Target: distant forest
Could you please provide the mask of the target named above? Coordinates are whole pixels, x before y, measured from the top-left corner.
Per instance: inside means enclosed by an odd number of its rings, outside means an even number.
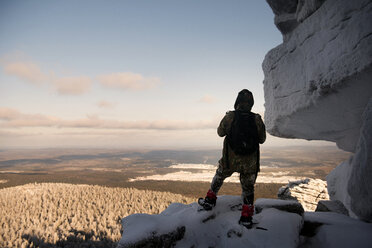
[[[121,219],[131,214],[138,213],[158,214],[173,202],[192,203],[194,199],[175,194],[127,188],[112,188],[97,186],[45,183],[43,184],[30,184],[16,187],[0,189],[0,247],[104,247],[116,247],[116,243],[120,240],[122,230]]]

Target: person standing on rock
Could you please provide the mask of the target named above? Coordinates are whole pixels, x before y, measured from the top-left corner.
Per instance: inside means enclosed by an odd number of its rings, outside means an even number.
[[[259,114],[252,113],[251,109],[254,103],[253,95],[249,90],[243,89],[238,95],[234,105],[235,111],[230,111],[226,113],[217,130],[219,136],[222,137],[226,136],[224,140],[223,147],[222,157],[219,161],[219,164],[214,177],[211,183],[211,188],[209,189],[205,198],[200,198],[198,202],[205,210],[211,210],[216,204],[217,194],[222,185],[224,180],[235,172],[240,173],[240,179],[242,190],[242,195],[243,203],[241,215],[239,223],[249,228],[252,227],[252,218],[254,211],[253,200],[254,202],[254,185],[256,180],[257,174],[260,170],[259,163],[260,157],[259,144],[263,144],[266,138],[265,126]]]

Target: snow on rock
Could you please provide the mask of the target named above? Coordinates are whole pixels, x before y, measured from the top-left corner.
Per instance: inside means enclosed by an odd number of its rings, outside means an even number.
[[[372,0],[288,0],[267,0],[275,15],[275,22],[283,36],[283,43],[268,52],[263,63],[265,103],[265,122],[268,132],[279,137],[334,141],[341,149],[356,153],[349,160],[342,163],[327,177],[328,189],[331,199],[341,201],[349,212],[350,216],[356,217],[372,222],[372,186],[369,180],[372,176],[372,130],[371,104],[372,94]]]
[[[173,220],[165,224],[162,220],[162,216],[160,215],[138,214],[134,214],[124,218],[122,222],[125,236],[125,239],[122,238],[118,247],[143,247],[146,245],[151,245],[151,247],[163,247],[171,244],[183,238],[185,231],[185,226]]]
[[[278,192],[278,198],[285,200],[295,200],[301,203],[305,210],[306,211],[313,211],[316,209],[317,205],[320,200],[328,200],[329,198],[327,187],[327,183],[320,179],[311,179],[307,178],[307,179],[296,181],[289,182],[286,186],[281,187]]]
[[[371,181],[372,175],[372,98],[371,98],[363,115],[363,122],[360,136],[355,155],[353,157],[351,164],[352,169],[348,185],[348,190],[350,197],[350,203],[352,211],[360,218],[367,221],[372,222],[372,185]]]
[[[268,208],[273,208],[284,211],[292,213],[295,213],[301,216],[303,215],[304,211],[303,207],[302,206],[299,202],[291,200],[270,199],[260,198],[261,199],[257,199],[254,205],[255,205],[255,209],[256,213],[259,213]]]
[[[316,209],[315,210],[315,211],[320,212],[333,212],[349,216],[348,210],[345,207],[342,202],[341,202],[337,200],[332,201],[330,200],[322,200],[320,201],[319,201]]]
[[[274,20],[275,24],[279,30],[283,33],[287,33],[293,30],[297,25],[298,24],[296,18],[297,0],[267,0],[268,4],[270,5],[272,9],[275,14],[275,18]]]
[[[346,208],[349,212],[349,215],[353,217],[358,217],[351,211],[350,202],[350,196],[347,190],[347,188],[351,172],[352,167],[351,166],[352,156],[348,161],[344,161],[333,170],[330,173],[327,177],[328,192],[331,200],[338,200],[343,203]]]
[[[363,115],[363,122],[361,130],[361,134],[358,143],[355,155],[349,158],[349,160],[342,163],[331,172],[327,177],[328,186],[330,198],[333,200],[338,200],[342,202],[348,210],[351,216],[357,217],[366,221],[372,222],[372,186],[370,182],[372,175],[372,98],[371,98]]]
[[[363,222],[346,216],[341,214],[330,212],[305,212],[304,219],[305,223],[302,232],[302,243],[300,247],[305,248],[309,247],[326,248],[361,247],[371,247],[372,243],[372,224]]]
[[[301,204],[296,201],[272,199],[258,199],[255,203],[256,210],[253,222],[257,222],[252,229],[248,229],[238,224],[241,211],[241,196],[219,196],[216,207],[210,211],[198,211],[197,202],[188,205],[177,203],[172,204],[160,214],[156,215],[136,214],[128,216],[122,220],[123,228],[123,235],[117,248],[136,247],[257,247],[325,247],[329,248],[356,247],[369,247],[372,243],[372,224],[348,217],[348,216],[332,212],[304,212]]]
[[[372,94],[372,86],[371,82],[372,70],[372,2],[368,0],[292,0],[288,1],[280,0],[267,0],[275,15],[275,23],[283,34],[284,42],[275,48],[268,52],[263,63],[265,102],[265,122],[268,132],[276,136],[290,138],[301,138],[311,140],[323,140],[334,141],[341,149],[354,152],[358,141],[362,114]]]
[[[152,247],[156,246],[157,242],[163,242],[161,247],[195,247],[297,247],[300,241],[299,237],[303,222],[303,218],[300,214],[282,211],[272,207],[263,208],[261,212],[254,215],[254,221],[259,223],[250,230],[238,224],[241,213],[241,196],[219,196],[216,207],[211,211],[198,211],[198,207],[197,203],[186,205],[178,203],[172,204],[159,215],[151,215],[137,214],[126,217],[122,220],[123,226],[123,235],[121,240],[118,245],[119,248],[130,247]],[[288,204],[288,201],[272,200],[265,200],[275,206]]]

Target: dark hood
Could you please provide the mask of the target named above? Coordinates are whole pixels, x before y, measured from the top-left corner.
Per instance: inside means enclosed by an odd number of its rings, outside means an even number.
[[[243,91],[240,91],[235,102],[234,107],[235,110],[247,111],[251,111],[252,106],[253,108],[254,100],[253,95],[249,90],[245,89],[241,90]]]

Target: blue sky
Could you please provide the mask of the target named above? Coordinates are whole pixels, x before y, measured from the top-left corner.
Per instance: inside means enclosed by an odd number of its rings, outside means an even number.
[[[266,2],[261,0],[207,1],[152,0],[129,1],[0,1],[0,147],[61,147],[66,146],[89,147],[152,148],[183,148],[220,147],[222,143],[215,130],[225,112],[232,109],[237,93],[244,88],[250,89],[255,97],[254,112],[264,114],[263,75],[261,64],[267,51],[281,43],[282,37],[273,22],[273,14]],[[268,145],[288,144],[280,139],[269,138]]]

